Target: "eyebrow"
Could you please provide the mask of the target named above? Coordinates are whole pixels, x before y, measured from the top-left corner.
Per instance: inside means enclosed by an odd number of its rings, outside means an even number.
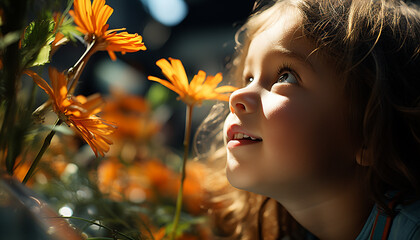
[[[278,54],[283,55],[289,58],[292,58],[302,63],[307,66],[312,70],[315,71],[315,69],[313,66],[313,65],[309,59],[309,58],[311,55],[311,54],[307,56],[301,54],[290,50],[278,45],[277,44],[274,48],[275,50],[274,54]]]

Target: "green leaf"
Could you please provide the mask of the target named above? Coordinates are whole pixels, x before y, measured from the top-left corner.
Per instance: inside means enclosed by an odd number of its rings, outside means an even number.
[[[168,89],[165,87],[159,84],[153,84],[150,88],[146,96],[146,98],[153,108],[154,108],[164,103],[168,100],[170,94]]]
[[[176,230],[176,234],[175,232],[176,237],[180,237],[183,233],[189,230],[192,226],[192,224],[188,222],[180,222],[178,225],[177,229]],[[165,229],[167,234],[171,234],[172,231],[174,226],[173,223],[170,223],[166,225]]]
[[[27,47],[31,47],[39,45],[44,45],[53,37],[53,33],[55,22],[51,19],[41,19],[43,20],[38,20],[31,22],[25,30],[25,33],[22,45],[23,48]]]
[[[41,48],[38,55],[35,60],[32,64],[31,66],[39,66],[43,65],[47,63],[49,63],[49,57],[51,49],[51,45],[45,45],[45,46]]]
[[[22,43],[22,52],[23,64],[25,67],[38,66],[46,63],[45,59],[45,55],[49,54],[49,49],[44,47],[50,44],[54,37],[54,28],[55,22],[50,18],[46,18],[48,19],[43,19],[34,21],[30,23],[28,27],[26,28]]]
[[[63,35],[72,41],[75,42],[76,40],[75,36],[81,36],[82,34],[82,33],[78,31],[76,27],[73,23],[74,22],[72,18],[69,16],[65,16],[61,25],[58,30],[59,32],[63,33]]]

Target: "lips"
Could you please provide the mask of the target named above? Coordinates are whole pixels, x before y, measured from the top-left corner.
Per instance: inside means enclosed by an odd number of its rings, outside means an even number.
[[[236,147],[252,144],[256,144],[262,142],[261,138],[247,131],[240,126],[238,125],[232,124],[234,125],[230,125],[227,129],[227,145],[228,149],[232,149]]]
[[[243,140],[241,139],[247,140],[251,140],[255,141],[259,139],[258,138],[252,137],[247,135],[243,133],[235,133],[233,137],[234,140]]]

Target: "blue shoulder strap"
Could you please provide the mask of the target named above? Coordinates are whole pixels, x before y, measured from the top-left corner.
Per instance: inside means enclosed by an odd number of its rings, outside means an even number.
[[[388,237],[392,222],[393,216],[387,215],[383,210],[378,208],[378,212],[376,216],[372,230],[370,236],[369,240],[386,240]],[[388,203],[388,207],[393,210],[397,202],[401,195],[401,192],[393,192],[395,193],[390,193],[392,194],[391,198]]]

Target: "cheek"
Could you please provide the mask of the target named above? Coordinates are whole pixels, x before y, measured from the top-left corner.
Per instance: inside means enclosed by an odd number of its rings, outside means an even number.
[[[270,104],[264,107],[264,150],[265,168],[267,172],[274,172],[266,176],[273,176],[277,181],[280,178],[298,178],[300,179],[317,175],[325,175],[325,173],[333,171],[332,168],[338,167],[336,163],[337,158],[343,158],[344,154],[343,147],[346,142],[341,135],[341,127],[338,115],[331,111],[324,111],[315,101],[308,99],[300,99],[296,98],[291,101],[287,100],[277,101],[277,104]]]
[[[285,100],[287,101],[281,101],[281,104],[271,104],[264,108],[265,123],[263,123],[264,127],[264,155],[267,162],[267,167],[271,167],[276,166],[275,169],[282,169],[286,172],[292,174],[298,170],[302,170],[307,164],[308,160],[306,156],[311,154],[309,154],[312,145],[310,140],[312,137],[312,127],[310,126],[312,123],[306,120],[311,117],[308,110],[296,102]]]

